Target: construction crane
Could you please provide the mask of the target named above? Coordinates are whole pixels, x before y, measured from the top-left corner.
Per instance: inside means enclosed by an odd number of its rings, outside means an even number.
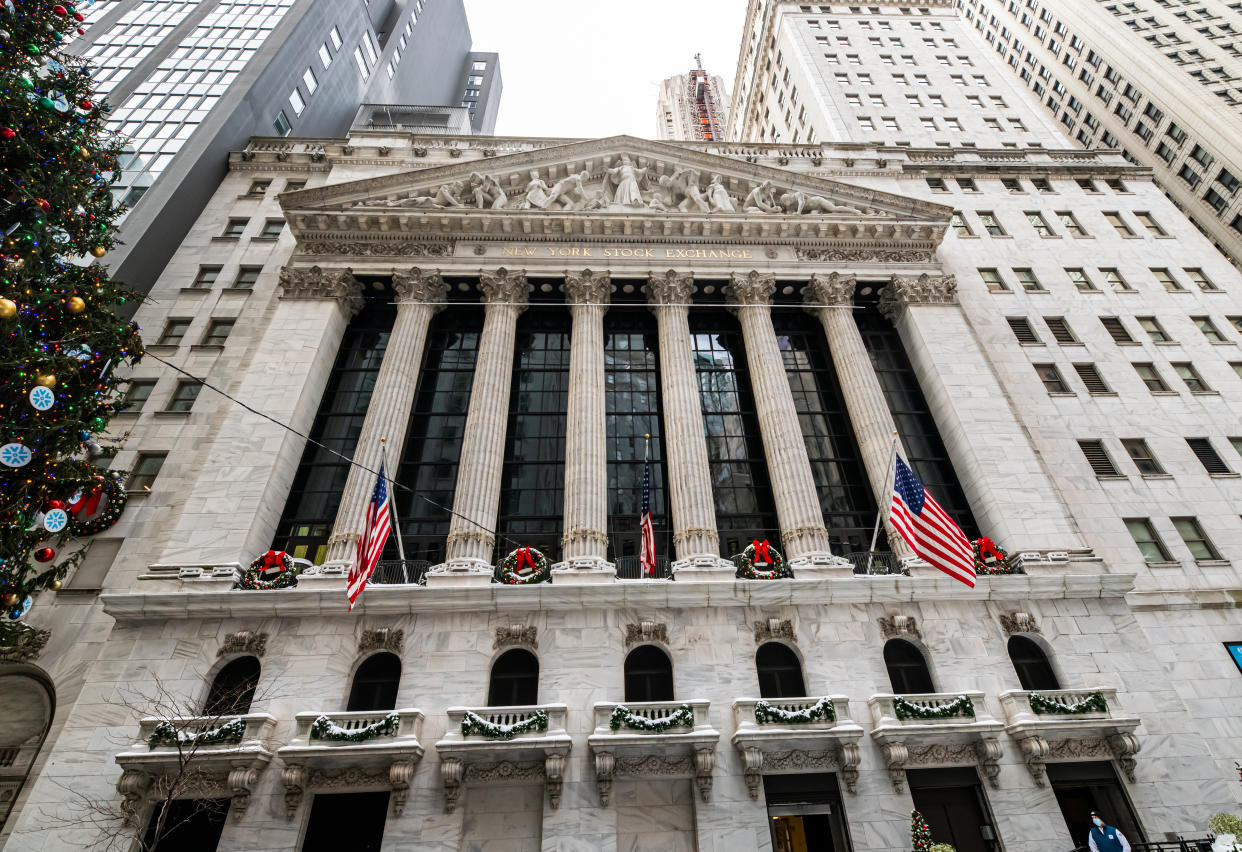
[[[702,67],[701,54],[695,53],[696,68],[687,75],[687,92],[686,102],[688,113],[688,128],[694,137],[706,141],[719,141],[722,137],[722,128],[710,79]]]

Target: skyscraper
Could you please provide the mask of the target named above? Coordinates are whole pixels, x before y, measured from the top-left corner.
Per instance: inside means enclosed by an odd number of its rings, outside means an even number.
[[[723,139],[729,112],[729,97],[721,77],[705,72],[700,65],[687,73],[670,77],[661,82],[657,103],[657,138],[668,140],[697,141],[719,141]]]

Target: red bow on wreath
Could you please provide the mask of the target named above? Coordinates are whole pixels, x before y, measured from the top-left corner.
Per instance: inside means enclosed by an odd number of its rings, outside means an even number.
[[[95,513],[103,496],[103,486],[96,486],[90,490],[82,489],[76,500],[69,501],[68,506],[71,513],[76,517],[83,515],[89,517]]]
[[[522,547],[515,550],[515,555],[517,570],[520,571],[523,569],[524,565],[532,570],[535,570],[535,563],[531,555],[529,547]]]
[[[993,558],[999,563],[1004,561],[1004,557],[991,539],[985,536],[978,540],[979,553],[981,560],[985,560],[989,557]]]
[[[752,562],[773,565],[773,561],[771,557],[769,541],[765,539],[761,542],[757,540],[752,540],[753,555]]]
[[[278,573],[286,571],[284,562],[287,556],[286,552],[282,551],[268,550],[261,558],[261,565],[265,573],[269,573],[273,569],[277,569]]]

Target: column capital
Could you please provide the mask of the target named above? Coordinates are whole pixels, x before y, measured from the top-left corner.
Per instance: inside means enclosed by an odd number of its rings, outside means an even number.
[[[911,276],[894,275],[890,284],[884,288],[879,301],[879,309],[891,321],[895,320],[904,309],[912,305],[958,305],[956,293],[957,286],[954,274],[933,276],[925,273],[917,277]]]
[[[576,272],[566,271],[563,289],[568,303],[572,305],[608,305],[612,286],[609,272],[597,272],[587,269]]]
[[[652,273],[649,277],[647,287],[648,303],[654,306],[676,304],[687,304],[690,300],[695,288],[692,274],[670,270],[664,273]]]
[[[824,307],[852,306],[856,285],[856,276],[852,274],[844,274],[833,272],[828,274],[814,273],[803,289],[803,299],[807,310],[814,314]]]
[[[747,273],[732,273],[725,291],[726,298],[735,303],[742,305],[770,305],[772,297],[775,292],[775,276],[753,270]]]
[[[427,270],[415,268],[404,271],[393,271],[392,282],[400,303],[414,302],[431,303],[442,303],[447,295],[447,288],[438,270]],[[440,309],[442,305],[437,304],[435,308]]]
[[[317,265],[307,268],[284,267],[280,269],[279,278],[280,291],[279,298],[283,300],[335,300],[341,302],[351,316],[361,309],[363,303],[362,286],[354,276],[351,268],[325,270]]]
[[[517,303],[524,307],[532,288],[523,270],[510,271],[502,267],[493,272],[483,271],[480,275],[479,286],[485,303]]]

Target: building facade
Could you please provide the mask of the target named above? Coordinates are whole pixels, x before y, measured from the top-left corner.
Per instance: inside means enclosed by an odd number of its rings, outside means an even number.
[[[698,141],[719,141],[724,139],[730,106],[730,100],[722,77],[705,72],[701,66],[684,74],[674,75],[661,82],[657,102],[657,138],[665,140]]]

